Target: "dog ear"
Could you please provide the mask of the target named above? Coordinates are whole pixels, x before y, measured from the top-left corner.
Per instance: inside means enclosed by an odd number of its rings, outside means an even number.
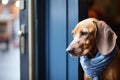
[[[117,35],[115,33],[110,27],[111,26],[109,26],[103,21],[93,21],[94,25],[95,23],[97,28],[96,37],[96,42],[98,50],[102,55],[106,55],[110,53],[114,48],[116,44]]]

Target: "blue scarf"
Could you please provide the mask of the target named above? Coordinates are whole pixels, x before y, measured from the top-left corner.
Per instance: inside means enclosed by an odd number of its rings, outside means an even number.
[[[86,56],[81,56],[80,58],[80,62],[83,69],[86,74],[93,80],[102,80],[101,74],[103,71],[109,64],[110,63],[117,52],[115,51],[117,51],[117,47],[115,47],[113,51],[108,55],[102,55],[98,52],[94,58],[90,59]]]

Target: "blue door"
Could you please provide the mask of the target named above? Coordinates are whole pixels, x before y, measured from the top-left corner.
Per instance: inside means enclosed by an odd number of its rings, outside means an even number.
[[[46,80],[78,80],[79,68],[79,62],[77,58],[73,58],[69,56],[66,52],[66,48],[71,41],[72,40],[72,36],[71,32],[74,27],[78,22],[78,0],[47,0],[46,5],[47,6],[46,9]]]

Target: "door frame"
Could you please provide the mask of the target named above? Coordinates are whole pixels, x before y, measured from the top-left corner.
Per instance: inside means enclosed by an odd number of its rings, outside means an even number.
[[[45,31],[46,27],[45,29],[46,23],[45,25],[46,21],[45,22],[46,14],[45,16],[46,12],[45,10],[46,6],[46,0],[34,0],[34,24],[35,22],[34,27],[34,33],[35,31],[34,36],[35,40],[34,41],[35,46],[34,47],[35,51],[34,52],[34,79],[32,80],[46,80],[46,67],[45,69],[46,63],[46,58],[45,51],[46,53],[45,47],[46,43],[45,42],[45,35],[46,37]]]

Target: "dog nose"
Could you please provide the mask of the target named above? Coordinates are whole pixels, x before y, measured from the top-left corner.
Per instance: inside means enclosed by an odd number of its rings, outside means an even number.
[[[70,49],[66,49],[66,52],[70,53],[74,52],[74,48]]]

